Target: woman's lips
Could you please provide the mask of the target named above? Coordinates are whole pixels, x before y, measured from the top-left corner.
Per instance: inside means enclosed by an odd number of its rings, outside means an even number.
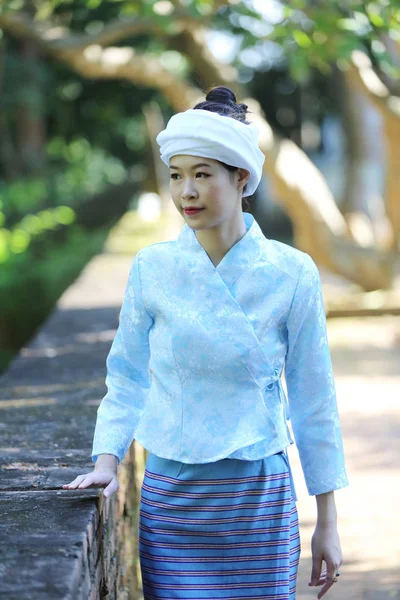
[[[198,209],[184,209],[184,211],[187,215],[192,216],[196,215],[201,211],[204,209],[202,208]]]

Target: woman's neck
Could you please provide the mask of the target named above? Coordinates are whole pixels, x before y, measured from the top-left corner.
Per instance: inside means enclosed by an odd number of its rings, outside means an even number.
[[[196,238],[203,247],[215,267],[216,267],[233,245],[237,243],[247,232],[246,224],[243,217],[242,211],[235,219],[225,222],[218,226],[207,229],[203,229],[195,231]]]

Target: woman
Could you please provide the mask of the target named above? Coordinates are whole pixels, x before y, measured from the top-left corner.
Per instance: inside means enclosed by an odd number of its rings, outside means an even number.
[[[186,221],[177,240],[153,244],[140,250],[133,262],[120,315],[120,323],[107,360],[107,393],[98,408],[92,455],[94,472],[79,476],[65,488],[105,487],[105,497],[118,490],[117,468],[134,438],[149,451],[141,493],[139,550],[145,599],[258,598],[294,600],[300,548],[295,490],[286,448],[293,443],[287,422],[290,416],[308,490],[316,498],[318,517],[312,541],[313,560],[310,585],[322,587],[317,596],[321,598],[338,579],[342,556],[336,522],[334,490],[348,485],[318,269],[308,254],[265,236],[252,215],[242,211],[242,199],[254,193],[260,181],[264,156],[258,146],[258,130],[246,120],[247,105],[237,103],[231,89],[217,86],[207,94],[206,101],[172,117],[165,130],[157,136],[162,160],[170,169],[172,200]],[[284,369],[288,393],[287,400],[280,380]]]

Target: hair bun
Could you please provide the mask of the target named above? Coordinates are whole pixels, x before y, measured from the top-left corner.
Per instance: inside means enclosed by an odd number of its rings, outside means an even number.
[[[209,101],[224,105],[235,106],[237,101],[235,95],[232,90],[224,86],[219,86],[214,88],[208,92],[206,97],[206,101]]]
[[[223,86],[216,86],[209,90],[204,101],[197,103],[194,107],[194,109],[198,109],[207,110],[224,116],[231,117],[247,125],[251,124],[246,119],[248,106],[244,103],[238,104],[234,93],[230,88]]]

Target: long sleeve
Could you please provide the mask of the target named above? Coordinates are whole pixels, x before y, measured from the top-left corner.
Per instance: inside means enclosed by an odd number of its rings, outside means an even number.
[[[336,394],[330,353],[327,336],[326,319],[319,272],[314,262],[306,253],[287,321],[288,343],[285,367],[285,376],[293,431],[309,495],[322,494],[348,485],[344,459],[343,443],[336,399]]]
[[[119,318],[119,325],[106,362],[107,372],[106,379],[107,391],[98,408],[92,448],[92,461],[96,462],[98,455],[104,453],[114,454],[121,463],[134,438],[134,434],[142,412],[151,381],[148,367],[150,355],[148,336],[153,320],[146,310],[143,302],[139,269],[140,251],[134,258],[130,271]]]

